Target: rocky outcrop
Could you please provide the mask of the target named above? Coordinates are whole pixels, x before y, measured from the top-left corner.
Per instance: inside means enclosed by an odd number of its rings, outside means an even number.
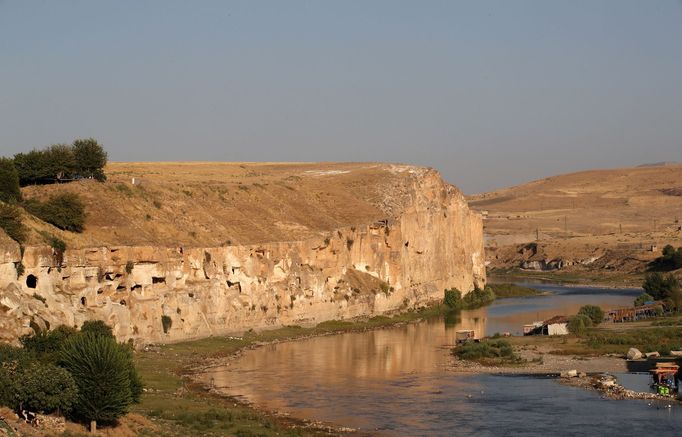
[[[99,319],[111,324],[118,339],[140,342],[167,342],[295,324],[312,324],[327,320],[379,314],[417,307],[442,298],[444,288],[456,287],[465,293],[485,282],[482,224],[479,215],[470,211],[461,192],[442,181],[438,173],[432,170],[411,171],[399,208],[380,221],[341,228],[307,240],[220,247],[164,247],[146,246],[98,247],[66,250],[63,256],[44,246],[26,247],[22,254],[16,245],[6,245],[0,252],[0,339],[12,342],[35,327],[48,328],[60,325],[79,326],[86,320]]]

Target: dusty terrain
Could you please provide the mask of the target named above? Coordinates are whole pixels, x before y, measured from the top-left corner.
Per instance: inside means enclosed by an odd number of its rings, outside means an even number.
[[[665,244],[682,245],[682,164],[606,170],[595,170],[556,176],[493,192],[474,195],[468,198],[470,206],[484,214],[488,266],[495,268],[525,267],[531,269],[597,269],[630,273],[643,271],[649,261],[657,257]]]
[[[208,246],[240,245],[279,241],[304,240],[332,230],[353,225],[369,223],[392,216],[404,206],[405,180],[400,173],[414,167],[385,164],[321,163],[110,163],[105,169],[108,180],[104,183],[86,180],[63,184],[23,188],[23,195],[28,198],[43,198],[52,193],[66,191],[79,193],[86,202],[87,219],[84,233],[80,235],[63,232],[41,223],[32,223],[33,228],[47,230],[65,240],[69,247],[94,247],[103,245]],[[32,233],[33,244],[42,244],[42,238],[36,233]]]

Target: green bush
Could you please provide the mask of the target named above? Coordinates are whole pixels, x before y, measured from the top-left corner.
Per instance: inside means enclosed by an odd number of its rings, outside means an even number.
[[[445,290],[444,295],[444,304],[451,309],[460,309],[462,305],[461,298],[461,292],[454,288],[453,289]]]
[[[21,245],[27,240],[28,229],[22,224],[22,214],[20,209],[16,206],[3,203],[0,203],[0,227],[7,235]]]
[[[672,245],[666,245],[663,249],[661,257],[659,257],[650,264],[653,269],[668,270],[673,270],[677,269],[682,268],[682,247],[678,247],[676,250]]]
[[[646,293],[642,293],[635,299],[634,304],[635,306],[639,306],[643,305],[647,302],[654,301],[655,299],[650,294]]]
[[[25,202],[25,207],[29,212],[42,220],[55,226],[60,229],[75,232],[83,232],[85,221],[85,206],[76,193],[64,193],[51,196],[47,201],[43,202],[32,200]]]
[[[35,362],[27,366],[18,368],[13,377],[12,391],[13,397],[11,407],[18,411],[25,410],[49,414],[53,412],[67,413],[71,411],[77,397],[78,391],[76,384],[72,376],[67,370],[48,363]]]
[[[512,346],[508,341],[499,339],[494,340],[490,340],[478,342],[469,342],[457,347],[453,350],[453,354],[459,358],[464,360],[477,361],[485,361],[491,359],[502,361],[521,361],[514,353]]]
[[[585,305],[580,308],[577,315],[583,315],[587,317],[592,321],[592,325],[599,325],[603,320],[605,315],[603,310],[599,306],[593,305]]]
[[[57,355],[60,351],[67,340],[78,332],[73,328],[62,325],[51,331],[39,331],[32,334],[20,337],[20,342],[25,350],[31,353],[41,361],[57,362]]]
[[[172,326],[172,320],[169,316],[165,315],[161,316],[162,325],[164,333],[168,333]]]
[[[444,303],[447,307],[454,310],[459,309],[475,309],[489,304],[495,300],[495,295],[490,287],[483,289],[476,287],[462,298],[460,291],[454,288],[453,289],[445,290]]]
[[[674,294],[680,290],[680,286],[679,282],[674,275],[670,274],[664,276],[661,272],[654,272],[646,274],[644,283],[643,283],[642,288],[652,296],[655,300],[662,300],[671,298]]]
[[[486,287],[482,289],[475,287],[474,290],[466,294],[462,299],[462,309],[475,309],[487,305],[491,303],[495,300],[495,295],[490,287]]]
[[[100,320],[90,320],[85,322],[84,322],[80,329],[81,333],[85,334],[89,333],[98,336],[102,336],[113,339],[115,338],[113,334],[112,328],[110,327],[104,322]]]
[[[581,336],[585,335],[587,328],[592,327],[592,319],[588,316],[584,314],[579,314],[571,318],[570,317],[567,327],[569,332],[577,336]]]
[[[130,353],[126,351],[125,346],[117,344],[114,339],[104,336],[91,333],[80,333],[68,339],[60,354],[60,364],[72,374],[78,388],[78,396],[74,405],[73,413],[74,417],[88,422],[93,421],[104,423],[114,423],[118,418],[127,413],[131,404],[135,402],[135,397],[134,393],[136,382],[131,380],[132,368],[134,369]]]
[[[17,202],[22,200],[19,182],[19,177],[13,160],[8,158],[0,157],[0,201],[5,202]]]

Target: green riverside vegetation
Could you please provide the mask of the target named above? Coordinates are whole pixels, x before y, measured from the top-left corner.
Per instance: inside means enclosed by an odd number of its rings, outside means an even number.
[[[134,366],[132,349],[127,345],[117,343],[109,327],[100,321],[85,322],[80,331],[62,325],[53,331],[37,330],[35,334],[21,337],[22,349],[0,344],[0,404],[10,407],[19,413],[25,410],[47,414],[54,413],[64,415],[78,422],[89,423],[94,431],[97,422],[111,425],[128,412],[131,405],[139,401],[142,393],[142,382]]]
[[[490,287],[486,287],[483,289],[476,287],[462,298],[461,292],[455,288],[444,291],[444,304],[452,310],[475,309],[492,303],[495,299],[495,295]]]
[[[491,283],[486,286],[490,287],[494,294],[496,298],[506,298],[517,297],[536,296],[544,293],[536,289],[527,287],[526,287],[511,283]]]
[[[468,342],[453,349],[452,354],[463,360],[475,361],[485,365],[497,365],[522,364],[524,360],[514,354],[512,345],[508,341],[501,339],[485,339],[479,342]]]

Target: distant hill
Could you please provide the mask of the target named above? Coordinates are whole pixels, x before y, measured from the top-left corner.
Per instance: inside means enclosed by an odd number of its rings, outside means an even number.
[[[665,161],[666,162],[651,163],[647,163],[637,166],[637,168],[649,167],[653,167],[672,166],[681,164],[677,162]]]
[[[480,211],[487,211],[486,229],[489,234],[512,233],[544,232],[554,236],[575,235],[593,235],[617,232],[646,232],[673,227],[675,220],[682,220],[682,164],[668,164],[664,166],[652,166],[618,169],[586,171],[555,176],[492,192],[468,196],[470,206]]]

